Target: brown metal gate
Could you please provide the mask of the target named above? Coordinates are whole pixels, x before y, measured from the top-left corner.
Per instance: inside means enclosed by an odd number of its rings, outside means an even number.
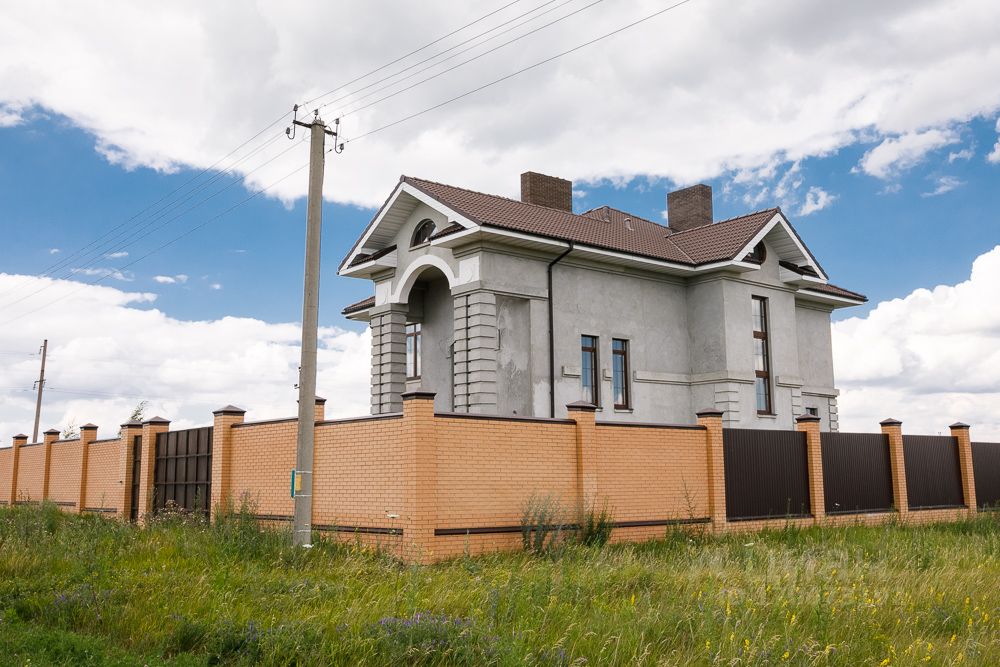
[[[132,450],[132,468],[131,472],[130,507],[130,521],[136,522],[138,518],[139,502],[139,495],[141,476],[141,448],[142,442],[141,435],[137,435],[133,437]]]
[[[154,513],[170,505],[196,512],[208,513],[210,507],[211,487],[212,427],[197,428],[157,434],[154,470],[154,485],[153,508]]]

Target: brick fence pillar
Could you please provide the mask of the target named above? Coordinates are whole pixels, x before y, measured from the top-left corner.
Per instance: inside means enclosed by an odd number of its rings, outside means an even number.
[[[586,401],[577,401],[567,405],[568,418],[576,423],[576,468],[577,488],[576,509],[581,514],[586,511],[588,503],[596,503],[598,491],[596,451],[597,446],[596,429],[596,406]]]
[[[98,427],[93,424],[89,423],[80,427],[80,435],[81,457],[79,491],[77,502],[77,513],[83,513],[86,507],[87,497],[87,480],[88,472],[90,443],[96,440]]]
[[[890,463],[892,478],[893,501],[900,518],[904,519],[909,513],[906,475],[904,459],[903,439],[901,427],[902,422],[891,418],[880,422],[882,433],[888,437],[889,443]]]
[[[10,506],[15,505],[18,498],[17,495],[18,473],[20,453],[20,447],[28,442],[28,436],[24,434],[13,435],[13,443],[11,463],[12,463],[11,480],[11,486],[8,500]]]
[[[434,541],[434,531],[437,521],[436,511],[437,465],[437,444],[434,421],[434,404],[435,392],[418,390],[402,393],[404,420],[402,442],[404,461],[403,477],[405,514],[403,518],[403,543],[407,545],[406,556],[408,560],[424,563],[433,561]]]
[[[807,464],[811,512],[816,522],[821,523],[826,517],[820,428],[820,417],[812,415],[805,414],[796,418],[796,430],[805,434],[807,450]]]
[[[969,509],[970,515],[974,516],[977,512],[977,502],[971,444],[970,429],[968,424],[958,422],[950,426],[951,434],[957,441],[964,499],[966,505]]]
[[[232,459],[233,425],[244,422],[245,410],[232,405],[228,405],[213,412],[212,458],[210,511],[213,519],[217,518],[219,512],[225,512],[233,501],[230,497],[231,491],[231,465]]]
[[[723,436],[723,411],[710,409],[697,412],[698,424],[706,428],[707,474],[709,509],[712,531],[717,533],[724,532],[727,526]]]
[[[327,399],[317,396],[315,400],[315,422],[321,422],[325,420],[325,406]]]
[[[50,483],[50,471],[52,444],[59,439],[60,431],[54,428],[46,430],[43,434],[43,466],[42,489],[42,496],[40,500],[48,500]]]
[[[134,443],[136,437],[140,437],[140,447],[141,449],[142,423],[138,421],[130,421],[120,425],[119,448],[119,476],[121,487],[118,505],[119,509],[118,518],[130,518],[132,508],[131,493],[133,481]]]
[[[154,472],[156,445],[156,435],[168,431],[170,423],[167,419],[160,417],[154,417],[143,422],[142,431],[141,459],[140,473],[138,518],[140,522],[144,522],[153,510]]]

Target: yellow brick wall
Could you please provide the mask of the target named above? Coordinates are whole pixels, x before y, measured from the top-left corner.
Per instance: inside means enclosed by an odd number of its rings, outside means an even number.
[[[598,506],[606,499],[616,521],[671,519],[703,519],[708,517],[707,454],[705,430],[599,425],[597,429],[597,469],[599,496]]]
[[[12,479],[12,472],[13,449],[10,447],[0,448],[0,505],[6,504],[10,496],[10,487]]]
[[[42,500],[44,465],[44,445],[39,444],[33,446],[21,447],[16,491],[17,501],[30,501],[37,502]]]
[[[253,424],[233,427],[230,486],[233,503],[237,509],[244,497],[255,503],[257,514],[291,516],[293,512],[293,502],[290,496],[290,472],[295,466],[296,420]]]
[[[86,504],[88,508],[114,509],[117,513],[122,510],[124,487],[124,482],[121,478],[122,467],[120,458],[123,452],[123,446],[120,440],[97,441],[92,442],[89,447]]]
[[[80,486],[80,477],[82,458],[82,445],[78,439],[68,441],[58,441],[52,445],[49,476],[49,489],[48,500],[61,505],[67,510],[75,508],[78,501]]]

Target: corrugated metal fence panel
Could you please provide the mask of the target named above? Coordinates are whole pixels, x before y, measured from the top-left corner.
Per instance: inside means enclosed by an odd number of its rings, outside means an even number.
[[[741,429],[724,429],[723,434],[727,519],[740,520],[810,515],[806,442],[804,433],[791,431]]]
[[[903,435],[903,444],[909,509],[926,509],[964,506],[964,496],[962,488],[957,442],[955,438],[947,436]]]
[[[888,438],[885,434],[863,433],[821,433],[825,504],[827,514],[857,513],[890,510],[893,506],[892,483]]]
[[[972,444],[972,452],[977,503],[979,507],[1000,508],[1000,443],[990,443],[981,442]]]
[[[193,429],[166,432],[158,434],[156,440],[156,456],[154,468],[154,511],[161,509],[171,502],[182,508],[208,513],[211,495],[211,463],[213,426]]]

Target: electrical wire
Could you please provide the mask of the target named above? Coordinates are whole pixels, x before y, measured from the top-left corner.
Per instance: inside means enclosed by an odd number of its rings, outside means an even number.
[[[574,47],[561,52],[499,78],[414,113],[408,115],[347,140],[343,143],[350,143],[406,122],[500,83],[601,41],[691,2],[693,0],[683,0],[646,16]]]

